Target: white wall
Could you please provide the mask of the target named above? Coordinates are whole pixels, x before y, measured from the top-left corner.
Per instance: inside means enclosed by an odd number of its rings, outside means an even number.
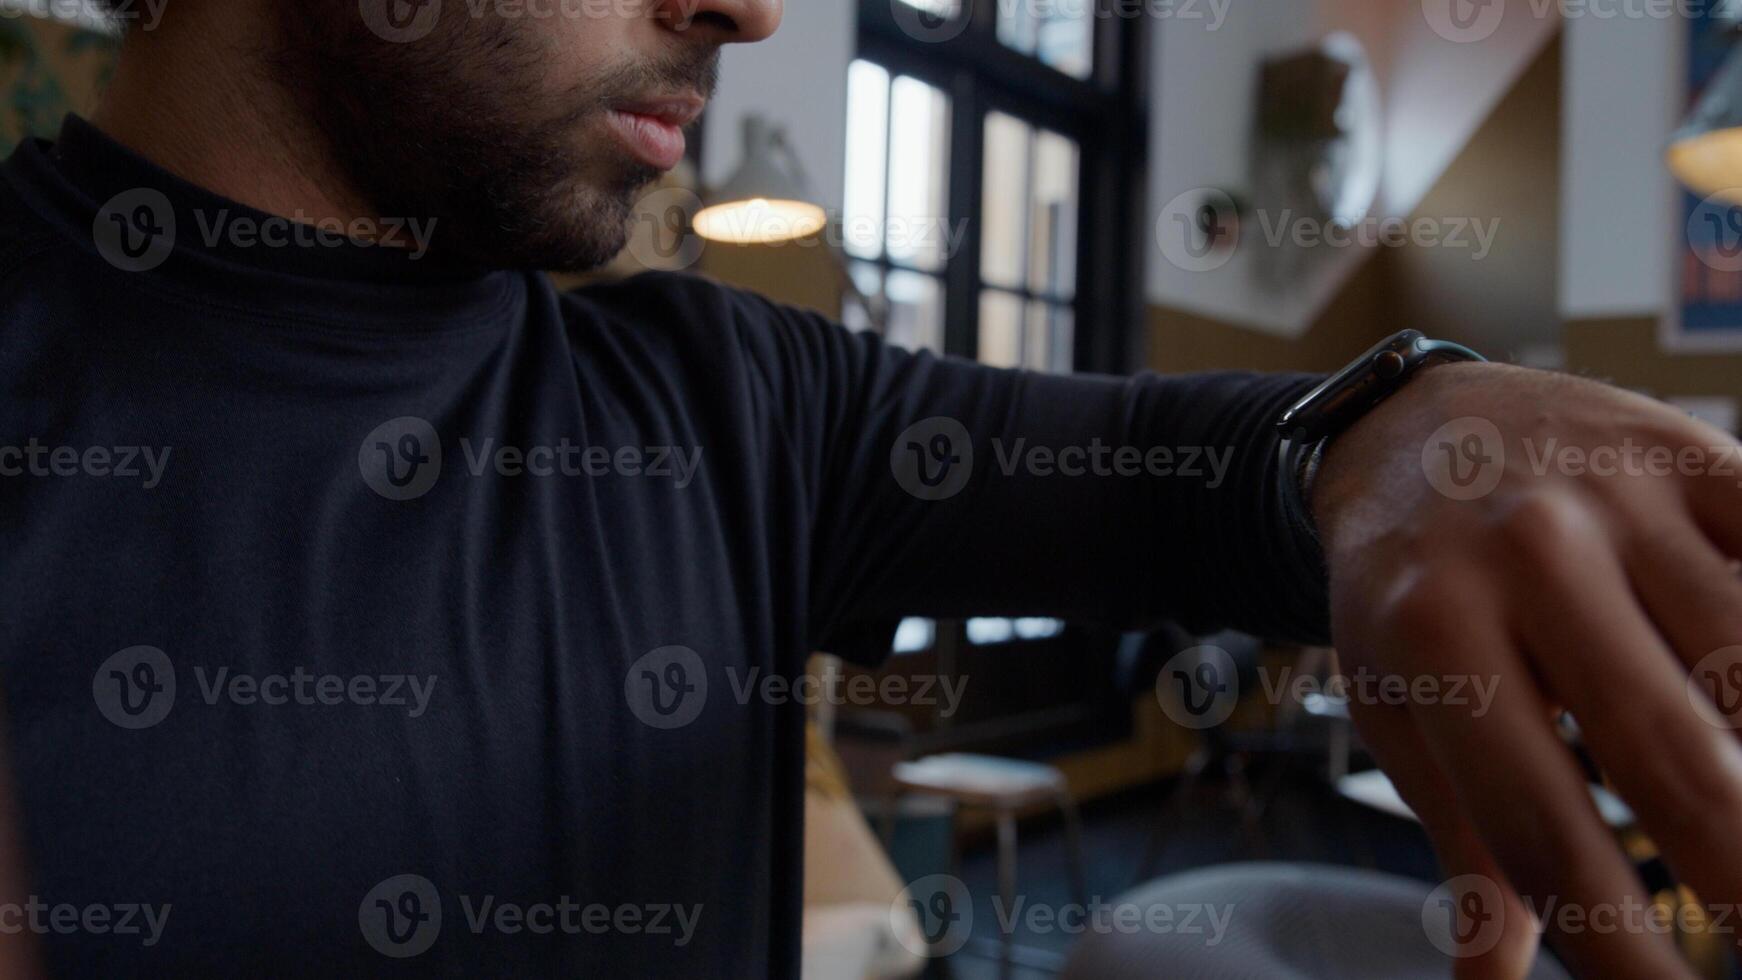
[[[714,185],[730,177],[741,159],[740,123],[747,112],[757,112],[786,127],[820,202],[828,209],[840,208],[843,196],[847,68],[856,44],[856,0],[796,0],[786,4],[783,23],[772,38],[754,45],[731,45],[723,51],[721,81],[707,113],[704,136],[704,181]]]
[[[1152,171],[1148,178],[1151,231],[1170,201],[1198,187],[1248,191],[1249,146],[1258,67],[1263,58],[1308,46],[1335,30],[1349,31],[1362,42],[1378,78],[1385,118],[1385,164],[1375,214],[1407,216],[1554,32],[1558,17],[1555,8],[1520,2],[1496,6],[1505,14],[1482,38],[1460,40],[1439,34],[1428,18],[1438,0],[1242,0],[1227,5],[1225,21],[1173,19],[1158,20],[1152,44],[1155,116],[1151,134]],[[1307,274],[1267,287],[1254,259],[1264,237],[1256,221],[1247,220],[1242,245],[1223,266],[1198,272],[1169,261],[1152,237],[1147,282],[1150,301],[1283,335],[1304,331],[1369,253],[1362,248],[1324,249]]]
[[[1677,235],[1675,186],[1662,161],[1666,139],[1683,113],[1686,23],[1679,18],[1613,19],[1569,19],[1564,37],[1560,313],[1566,319],[1658,315],[1670,304],[1672,251]]]

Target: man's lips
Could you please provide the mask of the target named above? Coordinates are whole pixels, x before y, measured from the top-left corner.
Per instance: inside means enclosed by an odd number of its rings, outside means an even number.
[[[608,109],[606,114],[618,136],[630,152],[644,163],[663,171],[674,167],[683,159],[685,148],[684,127],[698,118],[705,103],[699,97],[677,96],[617,104]]]

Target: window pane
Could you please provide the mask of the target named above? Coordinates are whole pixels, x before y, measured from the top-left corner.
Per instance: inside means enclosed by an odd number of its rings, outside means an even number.
[[[1025,367],[1041,371],[1068,373],[1072,370],[1074,335],[1073,313],[1069,307],[1051,303],[1036,301],[1028,304],[1021,364]]]
[[[1093,24],[1092,15],[1094,0],[1055,0],[1049,3],[998,3],[997,36],[1003,44],[1025,54],[1033,55],[1042,62],[1060,71],[1078,78],[1088,78],[1092,62]]]
[[[934,643],[936,631],[935,621],[923,618],[910,617],[900,621],[892,640],[892,652],[898,654],[920,652],[930,648]]]
[[[978,343],[978,359],[983,363],[1003,367],[1018,367],[1022,365],[1022,323],[1023,315],[1022,300],[1014,295],[994,290],[986,290],[981,292]]]
[[[849,266],[849,274],[860,292],[873,302],[878,302],[882,294],[882,272],[878,266],[862,262],[851,262]],[[867,312],[860,303],[850,297],[845,297],[842,315],[842,324],[852,330],[867,330],[872,326]]]
[[[914,350],[923,348],[941,352],[943,337],[943,291],[941,281],[933,276],[899,270],[889,272],[886,282],[889,313],[886,337],[891,344]]]
[[[891,88],[888,227],[885,236],[887,254],[893,260],[929,270],[941,268],[943,255],[941,230],[947,222],[947,179],[949,104],[941,90],[904,76],[896,78]]]
[[[1090,73],[1093,37],[1092,20],[1089,14],[1093,0],[1080,0],[1080,2],[1056,4],[1051,11],[1040,8],[1043,15],[1036,27],[1036,56],[1044,63],[1076,78],[1087,78]]]
[[[1008,115],[994,112],[986,116],[984,127],[984,147],[982,221],[982,279],[987,283],[1019,288],[1023,283],[1022,258],[1027,232],[1025,225],[1028,150],[1030,127]]]
[[[1034,150],[1034,183],[1028,247],[1028,285],[1031,291],[1066,298],[1074,296],[1077,216],[1078,150],[1074,142],[1058,134],[1043,130],[1036,134]]]
[[[848,75],[848,106],[843,226],[844,248],[850,255],[874,259],[881,254],[885,179],[889,78],[887,71],[880,66],[864,60],[855,60],[850,65]]]

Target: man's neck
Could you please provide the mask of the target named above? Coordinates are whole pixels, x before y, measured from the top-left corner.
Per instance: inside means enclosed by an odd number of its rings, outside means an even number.
[[[248,3],[202,4],[199,19],[169,17],[153,32],[127,39],[117,63],[112,84],[93,118],[94,124],[114,139],[188,182],[259,210],[305,222],[335,219],[347,224],[358,217],[373,217],[373,210],[352,188],[320,131],[285,88],[269,76],[263,59],[250,59],[247,54],[263,47],[259,35],[247,28],[262,19],[247,13]]]

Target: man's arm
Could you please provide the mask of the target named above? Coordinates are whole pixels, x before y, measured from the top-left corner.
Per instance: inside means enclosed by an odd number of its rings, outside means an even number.
[[[1742,903],[1742,855],[1729,842],[1742,803],[1742,586],[1733,560],[1742,555],[1742,453],[1735,439],[1659,403],[1585,380],[1497,365],[1458,364],[1429,368],[1329,445],[1312,500],[1329,569],[1335,637],[1346,670],[1443,691],[1460,682],[1488,684],[1493,700],[1409,697],[1404,705],[1356,700],[1356,721],[1379,760],[1423,819],[1450,874],[1499,900],[1500,937],[1480,929],[1456,965],[1460,977],[1521,975],[1536,945],[1536,925],[1520,894],[1538,908],[1574,905],[1582,916],[1639,906],[1648,896],[1595,810],[1578,767],[1551,724],[1563,708],[1577,717],[1592,752],[1680,876],[1709,903]],[[811,368],[790,413],[810,408],[817,443],[814,613],[821,632],[901,614],[1048,613],[1134,623],[1155,615],[1297,638],[1318,632],[1319,582],[1302,571],[1316,544],[1277,509],[1273,418],[1313,380],[1244,374],[1127,380],[1039,377],[890,352],[874,342],[788,325],[779,347]],[[1625,927],[1568,929],[1557,943],[1580,975],[1663,977],[1689,974],[1661,932]],[[1110,446],[1224,454],[1227,465],[1207,478],[1176,472],[1067,476],[1029,450],[1090,447],[1098,439]],[[965,464],[972,445],[971,474],[957,486],[943,464]]]
[[[874,634],[903,615],[1054,615],[1135,627],[1171,617],[1201,628],[1234,626],[1267,636],[1318,639],[1329,627],[1322,563],[1309,531],[1291,525],[1282,497],[1273,419],[1316,378],[1233,373],[1172,378],[1061,376],[1006,370],[890,348],[871,335],[850,333],[805,314],[769,306],[777,320],[766,338],[752,339],[795,456],[802,461],[812,517],[812,634],[824,649],[842,637]]]

